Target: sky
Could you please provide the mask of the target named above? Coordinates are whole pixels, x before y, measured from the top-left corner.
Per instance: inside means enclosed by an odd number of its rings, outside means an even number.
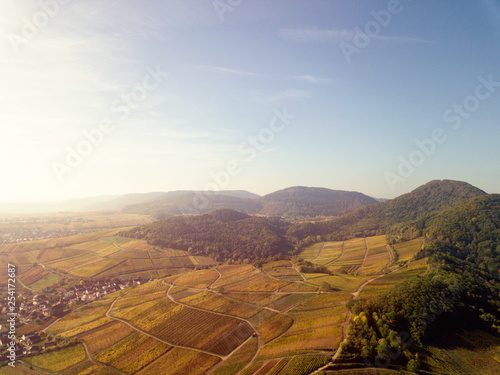
[[[500,193],[500,151],[499,142],[500,98],[500,1],[437,1],[278,0],[272,1],[252,0],[39,0],[2,0],[0,8],[0,202],[50,201],[99,195],[179,190],[247,190],[261,195],[295,185],[357,191],[379,198],[394,198],[434,179],[464,180],[490,193]]]

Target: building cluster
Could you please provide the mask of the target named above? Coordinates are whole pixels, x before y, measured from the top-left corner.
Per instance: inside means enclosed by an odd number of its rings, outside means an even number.
[[[6,233],[0,233],[0,243],[18,243],[22,242],[39,240],[43,239],[73,235],[81,233],[82,232],[74,229],[49,230],[29,229],[23,229],[18,231]]]
[[[49,320],[58,318],[71,311],[74,307],[95,301],[108,294],[150,281],[150,280],[137,278],[133,280],[127,281],[112,280],[104,281],[92,281],[86,280],[74,286],[66,286],[58,287],[56,291],[51,288],[46,288],[44,293],[36,294],[31,297],[23,299],[19,304],[17,312],[18,321],[15,324],[16,329],[25,324],[33,323],[36,324],[50,324]],[[25,335],[15,337],[15,348],[16,358],[21,358],[27,355],[36,355],[42,352],[56,349],[56,343],[59,338],[50,338],[43,332],[36,332]],[[0,364],[6,361],[8,348],[11,346],[11,340],[7,337],[9,333],[7,324],[2,324],[0,327]],[[1,306],[1,315],[6,317],[7,311],[7,306]]]

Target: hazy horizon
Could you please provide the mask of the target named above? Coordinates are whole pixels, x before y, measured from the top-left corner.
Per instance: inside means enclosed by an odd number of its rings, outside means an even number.
[[[392,199],[437,178],[465,181],[489,193],[500,193],[500,150],[497,146],[500,111],[500,5],[494,1],[476,2],[354,1],[301,1],[297,0],[225,2],[171,1],[74,2],[29,0],[21,3],[11,0],[0,4],[0,68],[0,95],[3,105],[0,115],[0,203],[40,203],[107,195],[179,190],[245,190],[261,195],[292,186],[310,186],[360,192],[376,198]]]

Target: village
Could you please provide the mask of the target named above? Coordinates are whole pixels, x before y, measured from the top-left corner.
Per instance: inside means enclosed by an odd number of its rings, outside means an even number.
[[[46,287],[42,293],[35,294],[25,290],[23,295],[19,295],[17,315],[17,320],[15,324],[16,330],[26,325],[41,326],[47,327],[63,316],[87,304],[97,300],[111,293],[151,281],[152,280],[137,278],[129,281],[111,280],[100,281],[82,280],[74,286]],[[66,339],[49,335],[44,330],[39,331],[35,330],[22,334],[17,335],[15,339],[15,355],[17,359],[67,347],[78,343],[78,339]],[[8,362],[9,348],[12,341],[8,338],[9,326],[6,321],[1,321],[0,326],[0,366]],[[7,316],[7,307],[3,302],[0,306],[0,313],[3,318]]]

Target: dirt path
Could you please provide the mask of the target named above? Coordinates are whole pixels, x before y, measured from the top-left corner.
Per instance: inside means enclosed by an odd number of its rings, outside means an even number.
[[[337,261],[343,257],[345,252],[345,241],[343,241],[343,244],[341,254],[335,259],[326,263],[326,264],[323,265],[326,266]]]
[[[73,312],[78,310],[88,305],[90,303],[86,303],[81,306],[72,310],[63,316],[57,319],[53,322],[43,329],[40,331],[44,332],[61,319]]]
[[[111,371],[122,375],[127,375],[127,373],[120,370],[107,364],[95,360],[88,347],[87,343],[85,341],[81,341],[85,349],[86,353],[87,356],[90,361],[96,365],[105,367]],[[62,372],[59,373],[63,374],[70,369],[66,369]],[[77,364],[78,366],[81,362]]]
[[[260,349],[261,342],[261,338],[259,332],[253,324],[247,319],[228,314],[216,312],[211,310],[204,309],[193,306],[177,301],[170,295],[170,291],[174,284],[171,284],[169,289],[167,290],[166,295],[171,301],[179,305],[192,309],[204,312],[212,313],[213,314],[231,318],[246,322],[254,331],[258,338],[258,344]],[[227,359],[229,357],[243,345],[247,340],[241,344],[227,355],[223,356],[212,354],[217,356],[223,360]]]
[[[276,337],[264,344],[261,336],[257,328],[250,320],[229,314],[221,313],[210,310],[204,309],[189,305],[183,303],[175,300],[170,293],[171,288],[175,285],[175,279],[172,284],[168,284],[169,288],[166,293],[166,296],[174,303],[193,309],[200,311],[207,312],[244,321],[251,326],[257,336],[257,349],[255,354],[245,367],[242,368],[237,374],[242,372],[252,364],[259,354],[262,347],[276,340],[286,334],[293,325],[295,321],[293,317],[285,313],[267,306],[264,306],[249,302],[242,301],[229,296],[230,293],[224,293],[223,296],[231,300],[241,303],[245,303],[277,313],[285,315],[291,318],[292,322],[286,330]],[[218,367],[228,358],[232,355],[253,337],[251,336],[226,356],[218,356],[223,360],[207,371],[207,375],[213,372]],[[302,294],[306,292],[287,293],[283,292],[275,292],[283,295],[292,294]],[[272,292],[255,292],[257,293],[272,294]],[[313,292],[309,292],[306,294],[314,294]],[[206,287],[204,290],[209,290]]]
[[[263,345],[261,336],[259,332],[255,326],[247,319],[242,318],[227,314],[225,314],[199,308],[182,303],[174,300],[172,296],[170,295],[170,291],[174,284],[169,284],[170,286],[166,293],[167,297],[173,302],[186,307],[205,312],[209,312],[215,314],[238,319],[247,322],[254,331],[257,338],[257,348],[256,352],[254,356],[245,367],[240,370],[237,374],[241,372],[251,365],[260,352],[261,348]],[[236,348],[230,353],[226,356],[217,356],[223,360],[216,365],[211,368],[206,374],[209,374],[222,364],[224,360],[228,358],[244,345],[246,342],[252,338],[252,335],[248,339]],[[242,301],[236,300],[239,302],[244,302]],[[278,312],[277,310],[270,310]],[[263,307],[258,305],[256,306]]]
[[[326,244],[326,242],[323,242],[323,245],[317,255],[312,261],[313,262],[317,260],[320,256]]]
[[[367,239],[365,236],[365,243],[366,249],[364,257],[362,263],[357,271],[359,271],[365,264],[370,250]]]
[[[222,278],[222,275],[218,269],[218,266],[214,268],[215,270],[218,274],[218,278],[215,280],[209,285],[208,285],[207,289],[212,289],[213,285]]]
[[[394,263],[395,259],[394,253],[391,246],[388,244],[386,244],[386,248],[389,254],[389,264],[385,267],[388,267]]]
[[[27,286],[23,283],[19,277],[17,277],[17,281],[19,281],[19,282],[23,288],[24,288],[31,291],[36,294],[37,292],[31,288]]]
[[[348,338],[347,331],[350,320],[352,313],[348,311],[348,313],[342,327],[342,340],[338,348],[329,363],[322,367],[309,374],[312,375],[324,370],[332,364],[334,363],[341,353],[341,343],[347,342]],[[358,287],[358,289],[352,294],[354,299],[358,298],[360,293],[366,285],[382,277],[387,276],[386,274],[382,274],[372,278],[366,281]],[[391,273],[401,269],[403,267],[399,267],[390,272]]]
[[[151,264],[153,270],[154,269],[157,275],[158,279],[160,279],[160,275],[159,275],[158,271],[155,266],[153,260],[149,251],[147,251]]]
[[[216,354],[200,349],[179,345],[174,344],[170,343],[151,334],[141,329],[134,326],[130,323],[125,320],[116,317],[110,314],[110,312],[117,301],[120,297],[118,297],[113,301],[105,315],[108,317],[121,322],[125,324],[134,330],[149,337],[161,342],[165,344],[170,346],[175,347],[186,349],[206,354],[217,357],[221,359],[225,359],[225,357]]]

